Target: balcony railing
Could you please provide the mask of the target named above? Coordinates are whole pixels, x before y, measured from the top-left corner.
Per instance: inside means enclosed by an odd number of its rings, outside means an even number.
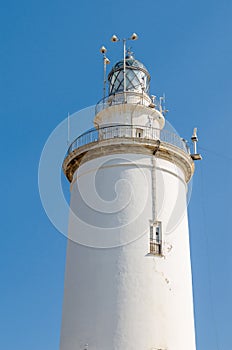
[[[101,111],[109,107],[126,103],[129,104],[140,105],[151,106],[151,103],[153,103],[153,107],[158,110],[161,111],[161,106],[159,101],[154,97],[154,102],[152,102],[150,98],[146,93],[142,93],[133,91],[127,91],[125,92],[118,92],[115,94],[110,95],[100,100],[97,104],[95,108],[95,113],[96,115]]]
[[[119,138],[134,138],[148,140],[159,140],[168,144],[170,144],[182,150],[187,153],[189,153],[189,148],[186,143],[186,141],[179,137],[180,136],[167,130],[162,130],[154,128],[144,126],[130,125],[113,125],[109,126],[103,127],[97,129],[95,128],[89,130],[78,137],[72,142],[68,150],[68,154],[69,154],[76,149],[87,144],[103,140]]]
[[[160,241],[151,241],[150,244],[150,254],[157,255],[162,255],[162,242]]]

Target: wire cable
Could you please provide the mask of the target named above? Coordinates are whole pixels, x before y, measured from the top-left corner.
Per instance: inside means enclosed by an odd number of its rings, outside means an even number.
[[[203,152],[208,152],[214,154],[212,155],[218,156],[218,157],[232,160],[232,157],[224,154],[223,152],[223,154],[215,151],[213,150],[207,149],[199,146],[198,149],[205,151]]]

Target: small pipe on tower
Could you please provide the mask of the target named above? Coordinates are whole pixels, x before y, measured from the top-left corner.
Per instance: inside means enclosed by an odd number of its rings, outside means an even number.
[[[192,159],[195,160],[201,160],[202,158],[202,156],[201,155],[197,153],[197,144],[198,140],[197,133],[197,128],[194,128],[192,137],[191,138],[191,139],[193,143],[193,152],[195,153],[191,154]]]

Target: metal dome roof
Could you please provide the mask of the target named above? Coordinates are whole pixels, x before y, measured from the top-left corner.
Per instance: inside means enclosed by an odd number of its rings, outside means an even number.
[[[147,72],[148,72],[147,68],[144,65],[144,64],[137,60],[131,55],[126,57],[126,66],[128,67],[141,69],[146,71]],[[112,72],[119,69],[123,67],[123,60],[119,61],[118,61],[113,67],[111,71]]]

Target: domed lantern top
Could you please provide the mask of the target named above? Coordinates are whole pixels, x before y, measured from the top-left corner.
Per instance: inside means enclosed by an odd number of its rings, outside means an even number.
[[[149,95],[150,75],[147,70],[145,66],[139,61],[134,58],[131,54],[127,54],[125,62],[125,66],[126,86],[124,90],[124,61],[122,60],[116,63],[110,72],[108,76],[109,86],[109,95],[123,92],[123,91],[128,91],[140,93],[145,93]]]

